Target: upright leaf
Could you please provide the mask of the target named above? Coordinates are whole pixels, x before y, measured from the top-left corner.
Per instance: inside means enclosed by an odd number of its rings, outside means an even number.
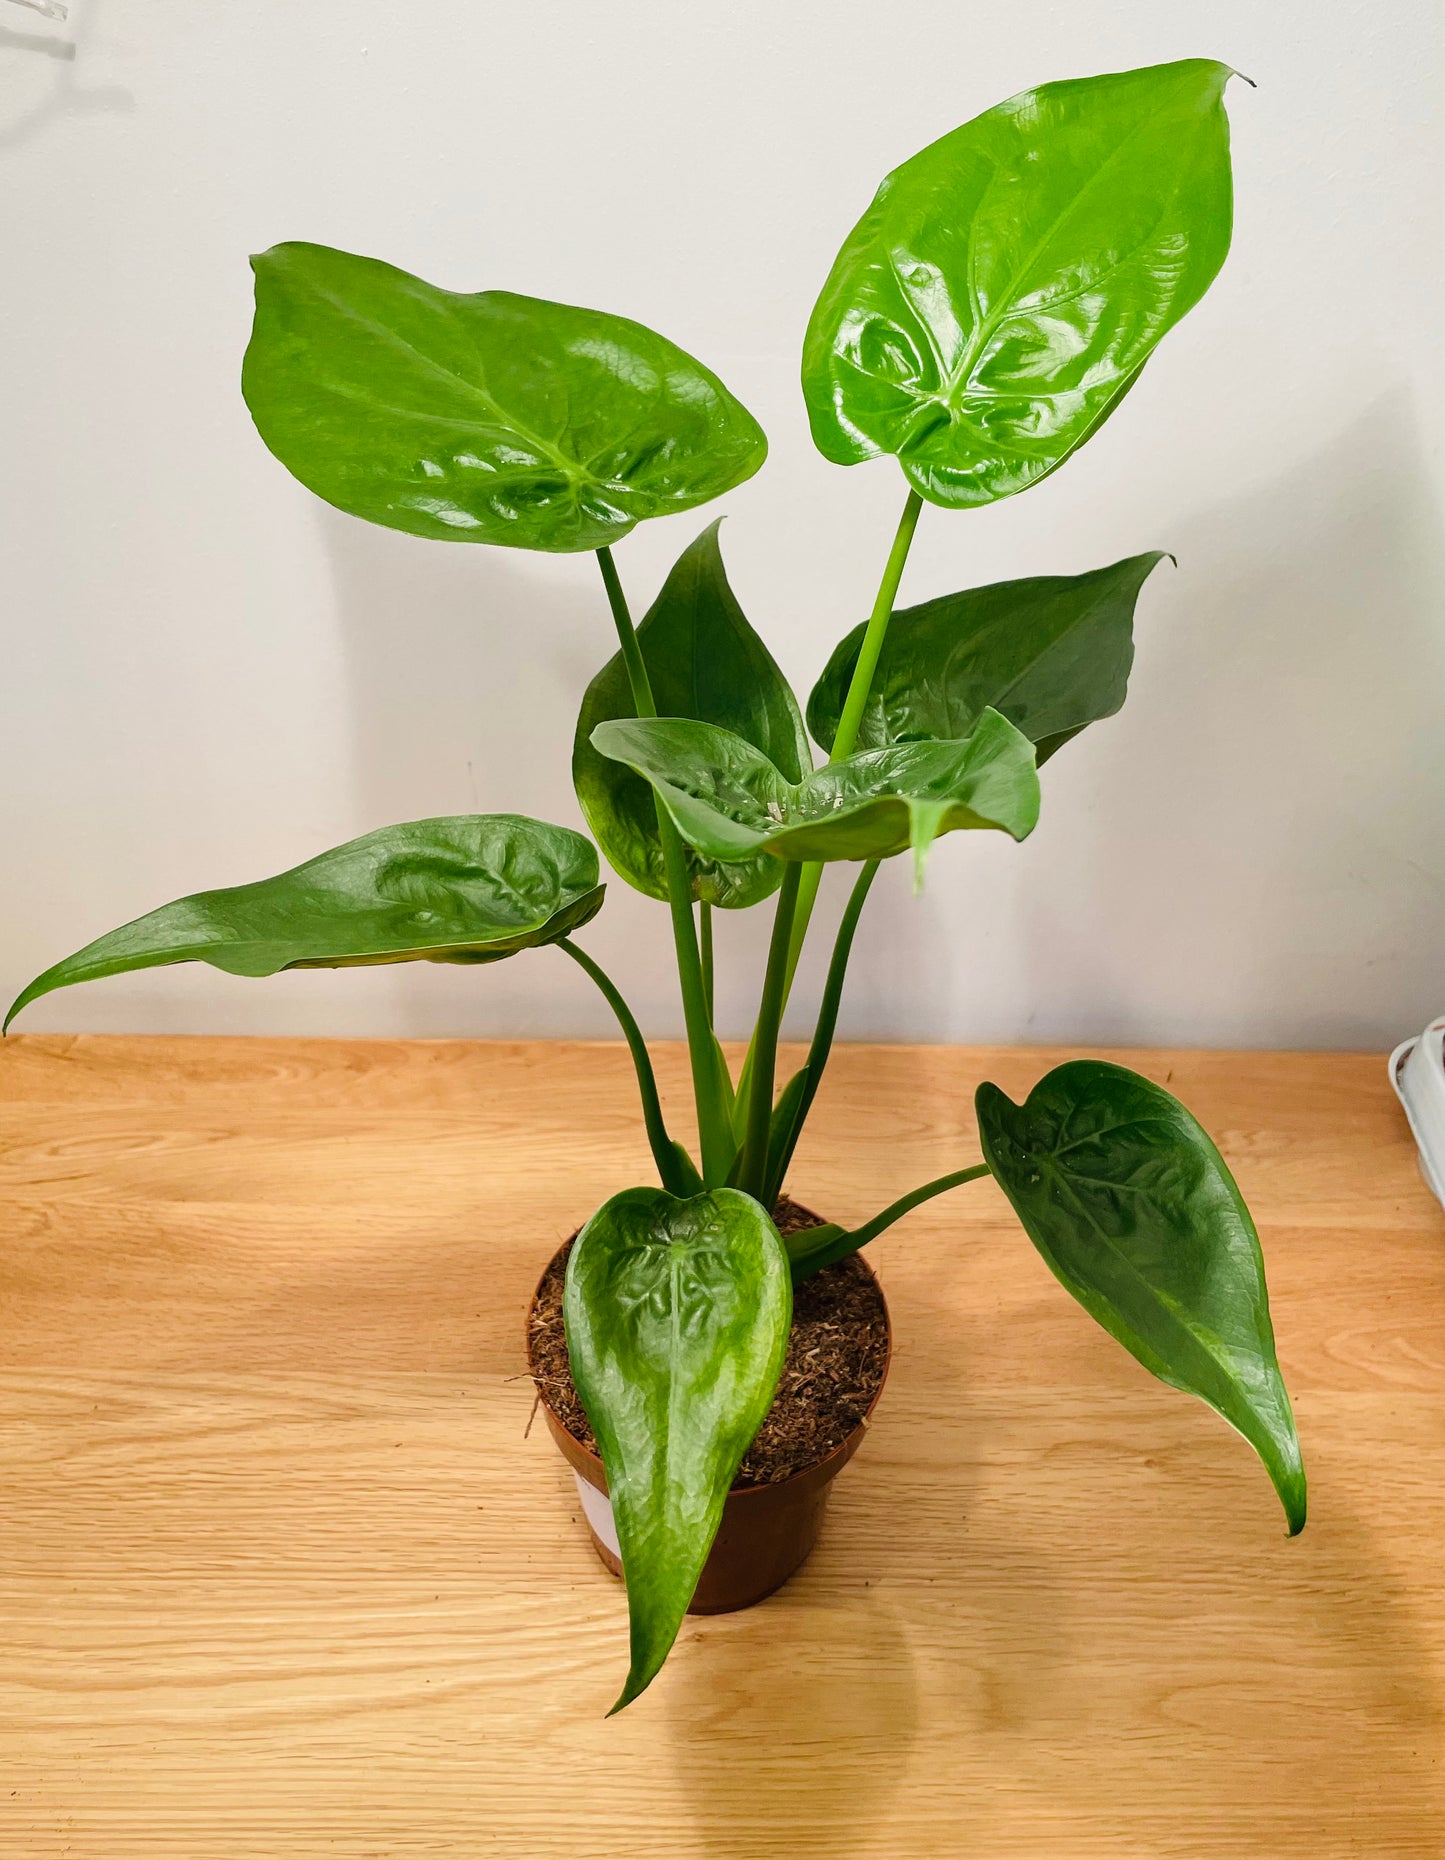
[[[1140,588],[1164,554],[1156,550],[1081,575],[1038,577],[1006,582],[945,596],[893,614],[858,732],[862,750],[909,740],[966,737],[986,707],[999,711],[1036,745],[1038,764],[1081,728],[1120,710],[1133,657],[1132,619]],[[866,628],[860,624],[839,643],[809,698],[808,724],[817,742],[830,750]]]
[[[894,454],[914,488],[934,504],[977,506],[1026,489],[1064,461],[1094,431],[1126,391],[1160,339],[1203,295],[1229,250],[1232,208],[1224,64],[1194,59],[1122,73],[1044,85],[1000,104],[929,146],[889,175],[841,250],[813,312],[804,347],[803,388],[816,445],[837,464]]]
[[[1037,1084],[1022,1107],[987,1082],[977,1090],[978,1123],[985,1157],[1036,1247],[1065,1288],[1155,1376],[1205,1401],[1235,1427],[1258,1452],[1282,1500],[1292,1535],[1306,1522],[1306,1484],[1290,1402],[1278,1367],[1260,1247],[1253,1221],[1218,1150],[1191,1114],[1164,1089],[1118,1065],[1081,1059],[1058,1067]]]
[[[682,1201],[654,1188],[625,1191],[602,1206],[583,1230],[569,1261],[563,1308],[572,1373],[602,1454],[627,1586],[632,1664],[614,1712],[634,1700],[662,1667],[697,1585],[737,1466],[767,1414],[784,1361],[791,1318],[791,1269],[777,1230],[759,1203],[739,1191],[721,1187]]]
[[[760,751],[789,779],[796,781],[813,765],[796,698],[770,653],[741,610],[726,577],[715,522],[684,550],[637,631],[659,715],[721,725]],[[654,802],[650,786],[625,765],[602,756],[591,746],[592,731],[602,722],[635,716],[628,675],[619,652],[602,668],[587,690],[578,719],[573,752],[573,782],[587,822],[606,858],[626,881],[652,898],[668,896]],[[725,908],[746,908],[769,896],[781,882],[782,868],[767,856],[723,864],[689,852],[693,898]]]
[[[692,509],[754,474],[767,454],[763,431],[714,374],[670,341],[626,318],[501,291],[466,294],[443,290],[379,261],[305,243],[286,243],[254,258],[257,316],[243,371],[243,393],[265,445],[314,493],[352,515],[431,539],[491,543],[553,552],[588,550],[616,542],[640,520]]]
[[[903,743],[824,766],[795,784],[743,739],[713,726],[671,719],[615,721],[598,726],[591,739],[600,753],[624,763],[650,782],[686,842],[708,858],[722,861],[753,859],[760,851],[797,861],[858,861],[892,856],[911,847],[919,864],[936,837],[960,829],[999,828],[1022,840],[1037,822],[1039,791],[1032,746],[1006,719],[990,709],[964,741]]]
[[[100,938],[40,975],[16,998],[5,1025],[29,1002],[62,986],[161,965],[200,960],[231,974],[261,978],[287,968],[355,966],[415,960],[486,963],[559,939],[595,916],[603,901],[595,848],[575,831],[516,815],[442,817],[388,827],[344,844],[272,879],[183,897]]]

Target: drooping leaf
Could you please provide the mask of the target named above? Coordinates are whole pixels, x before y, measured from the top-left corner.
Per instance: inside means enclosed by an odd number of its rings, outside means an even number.
[[[600,753],[625,763],[651,783],[687,843],[711,859],[729,861],[767,852],[781,859],[808,861],[859,860],[889,857],[912,846],[918,866],[935,838],[958,829],[999,828],[1022,840],[1037,822],[1039,791],[1032,746],[1006,719],[989,709],[964,741],[906,743],[857,755],[814,771],[800,783],[789,782],[767,758],[742,739],[713,726],[672,719],[614,721],[598,726],[591,739]]]
[[[416,960],[486,963],[557,940],[594,917],[603,901],[595,849],[582,834],[519,815],[441,817],[389,827],[358,838],[268,880],[184,897],[103,936],[33,980],[12,1005],[5,1025],[28,1003],[62,986],[171,963],[201,961],[232,974],[263,978],[286,968],[355,966]]]
[[[764,754],[788,779],[797,780],[813,765],[796,698],[768,650],[743,613],[726,578],[715,522],[685,549],[636,632],[659,714],[717,725],[730,730]],[[583,813],[605,856],[622,877],[649,896],[666,900],[667,891],[653,795],[649,785],[625,765],[598,754],[589,740],[598,723],[636,715],[628,677],[620,652],[594,678],[584,698],[574,739],[573,779]],[[693,898],[725,908],[746,908],[769,896],[781,881],[782,867],[765,855],[721,865],[689,850]]]
[[[1204,1400],[1236,1428],[1259,1454],[1282,1500],[1292,1535],[1306,1522],[1306,1484],[1290,1402],[1277,1362],[1261,1253],[1253,1220],[1219,1151],[1188,1110],[1164,1089],[1118,1065],[1082,1059],[1060,1066],[1039,1082],[1021,1107],[987,1082],[977,1090],[978,1121],[985,1158],[1050,1269],[1092,1316],[1157,1377]]]
[[[615,1712],[650,1684],[668,1654],[705,1563],[736,1468],[768,1412],[786,1352],[792,1310],[789,1262],[775,1226],[759,1203],[739,1191],[721,1187],[682,1201],[654,1188],[625,1191],[605,1204],[584,1228],[569,1258],[563,1311],[572,1373],[603,1457],[627,1587],[631,1634],[631,1666]]]
[[[1008,100],[933,143],[889,175],[840,252],[808,324],[802,381],[815,443],[827,458],[846,465],[887,454],[897,456],[911,484],[930,502],[957,507],[981,505],[1027,488],[1063,462],[1106,418],[1163,335],[1199,300],[1223,263],[1231,238],[1232,196],[1224,89],[1232,71],[1214,60],[1193,60],[1042,86]]]
[[[1132,621],[1140,588],[1164,553],[1151,551],[1081,575],[1038,577],[1006,582],[942,597],[893,613],[860,725],[857,745],[865,750],[901,741],[966,736],[985,707],[1001,712],[1036,745],[1038,764],[1088,723],[1113,715],[1123,705],[1133,654]],[[859,625],[838,644],[808,701],[808,726],[823,749],[831,749],[865,630]]]
[[[243,393],[265,444],[308,489],[351,515],[431,539],[489,543],[549,551],[579,551],[614,543],[642,519],[693,509],[752,475],[766,456],[766,439],[750,414],[711,372],[667,339],[626,318],[501,291],[467,294],[444,290],[376,260],[300,242],[279,245],[254,259],[257,316],[243,371]]]

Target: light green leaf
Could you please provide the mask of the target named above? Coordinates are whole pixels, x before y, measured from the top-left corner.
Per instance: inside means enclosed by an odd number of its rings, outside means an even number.
[[[764,461],[767,440],[749,413],[710,371],[668,340],[630,319],[501,291],[466,294],[441,289],[378,261],[307,243],[286,243],[255,258],[256,319],[242,374],[244,395],[266,446],[314,493],[354,516],[424,537],[566,552],[613,544],[641,520],[692,509],[750,477]]]
[[[1290,1402],[1277,1362],[1258,1234],[1238,1189],[1215,1145],[1186,1108],[1161,1087],[1115,1064],[1082,1059],[1058,1067],[1037,1084],[1022,1107],[987,1082],[977,1089],[977,1112],[984,1155],[1036,1247],[1065,1288],[1156,1377],[1207,1402],[1239,1431],[1259,1454],[1282,1500],[1292,1535],[1306,1522],[1306,1484]]]
[[[889,175],[840,252],[808,324],[802,383],[816,445],[842,465],[893,454],[916,490],[936,505],[972,507],[1024,490],[1061,464],[1107,418],[1163,335],[1198,301],[1222,265],[1230,242],[1232,211],[1228,126],[1222,99],[1230,68],[1213,60],[1193,59],[1121,73],[1049,84],[1010,99],[941,138]]]
[[[738,737],[713,726],[672,719],[617,721],[598,726],[591,739],[600,753],[625,763],[650,782],[686,841],[707,857],[723,861],[752,858],[760,851],[796,861],[864,860],[891,856],[912,846],[918,866],[935,838],[958,829],[999,828],[1022,840],[1037,822],[1039,793],[1032,746],[1006,719],[989,709],[964,741],[904,743],[819,768],[800,783],[789,782],[765,756]]]
[[[684,551],[639,627],[637,636],[659,714],[722,726],[749,742],[793,781],[812,767],[812,761],[797,701],[770,653],[743,613],[726,578],[715,522]],[[587,822],[605,856],[624,879],[649,896],[664,900],[668,896],[653,796],[648,784],[624,765],[598,754],[589,739],[600,722],[634,717],[635,709],[621,653],[607,662],[588,688],[577,723],[573,757],[573,782]],[[728,908],[745,908],[766,899],[781,882],[782,866],[765,855],[723,864],[688,851],[693,899]]]
[[[859,748],[883,747],[899,741],[966,737],[985,707],[999,711],[1036,745],[1038,764],[1087,724],[1117,713],[1124,701],[1133,654],[1132,622],[1139,591],[1164,554],[1148,552],[1081,575],[1038,577],[1006,582],[945,596],[893,613],[858,732]],[[865,630],[861,624],[839,642],[809,699],[807,723],[825,750],[832,746]]]
[[[144,968],[196,960],[239,976],[264,977],[288,968],[354,966],[415,960],[485,963],[555,941],[595,917],[603,901],[595,849],[584,835],[517,815],[442,817],[389,827],[355,839],[274,878],[182,898],[100,938],[40,975],[16,998],[5,1025],[28,1003],[60,987]]]
[[[632,1664],[614,1712],[634,1700],[662,1667],[698,1583],[736,1468],[769,1410],[786,1352],[792,1310],[789,1260],[774,1225],[759,1203],[739,1191],[721,1187],[682,1201],[654,1188],[625,1191],[602,1206],[585,1227],[569,1258],[564,1305],[567,1342],[574,1379],[602,1454],[627,1586]]]

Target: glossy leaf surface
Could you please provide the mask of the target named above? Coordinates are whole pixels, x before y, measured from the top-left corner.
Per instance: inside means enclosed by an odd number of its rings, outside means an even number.
[[[937,505],[973,507],[1024,490],[1061,464],[1104,420],[1162,337],[1201,297],[1223,262],[1230,242],[1232,198],[1224,88],[1231,70],[1213,60],[1193,60],[1042,86],[1000,104],[929,146],[889,175],[841,250],[813,313],[804,347],[803,386],[815,442],[827,458],[843,464],[894,454],[914,488]]]
[[[750,414],[710,371],[668,340],[630,319],[501,291],[464,294],[438,288],[380,261],[305,243],[287,243],[254,258],[257,315],[243,370],[243,393],[265,445],[314,493],[351,515],[424,537],[555,551],[587,550],[615,542],[642,519],[689,510],[750,477],[766,456],[766,439]]]
[[[712,726],[670,719],[618,721],[599,726],[592,739],[599,752],[624,762],[651,783],[686,841],[710,859],[750,859],[760,852],[799,861],[863,860],[890,856],[911,847],[920,861],[935,838],[958,829],[999,828],[1022,840],[1037,821],[1039,792],[1032,745],[997,712],[987,711],[965,741],[905,743],[824,766],[798,783],[789,782],[766,757],[738,737]]]
[[[976,1098],[984,1156],[1032,1240],[1058,1279],[1098,1322],[1157,1377],[1205,1401],[1235,1427],[1258,1452],[1280,1496],[1293,1535],[1306,1521],[1306,1483],[1289,1399],[1277,1362],[1261,1253],[1254,1224],[1223,1158],[1193,1116],[1169,1092],[1132,1072],[1107,1062],[1082,1060],[1059,1066],[1036,1085],[1023,1107],[1013,1104],[995,1085],[982,1084]]]
[[[641,1187],[618,1195],[599,1209],[580,1235],[569,1260],[565,1294],[566,1333],[573,1376],[602,1453],[626,1579],[631,1633],[631,1666],[615,1711],[634,1699],[657,1673],[671,1648],[713,1540],[736,1468],[768,1412],[786,1352],[792,1310],[789,1262],[776,1228],[759,1203],[739,1191],[721,1187],[685,1200]]]
[[[796,781],[813,765],[797,700],[764,643],[746,619],[726,578],[715,522],[684,551],[636,633],[660,715],[704,722],[728,729],[760,751],[788,778]],[[636,715],[626,668],[618,652],[587,688],[578,721],[573,752],[573,780],[586,820],[605,856],[624,879],[651,897],[666,899],[667,891],[653,795],[650,785],[624,764],[600,755],[589,739],[599,723]],[[725,908],[744,908],[765,899],[781,881],[781,866],[765,855],[724,864],[689,851],[693,898]]]
[[[962,591],[893,614],[860,724],[858,744],[862,750],[909,740],[966,737],[985,708],[998,710],[1035,744],[1039,764],[1078,729],[1117,712],[1124,702],[1133,655],[1133,616],[1140,588],[1164,555],[1151,551],[1075,577],[1036,577]],[[861,624],[837,646],[808,701],[808,726],[823,749],[831,749],[865,630]]]
[[[261,977],[295,967],[341,967],[415,960],[485,963],[558,939],[596,916],[603,899],[595,848],[575,831],[515,815],[440,817],[382,829],[342,845],[274,878],[182,898],[103,936],[42,974],[16,999],[5,1024],[28,1002],[63,986],[161,965],[198,960],[235,975]]]

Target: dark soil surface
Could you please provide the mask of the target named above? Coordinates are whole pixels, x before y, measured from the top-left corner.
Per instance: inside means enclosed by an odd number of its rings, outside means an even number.
[[[773,1406],[739,1467],[734,1488],[770,1484],[807,1469],[839,1447],[862,1421],[883,1380],[889,1351],[883,1299],[869,1271],[856,1255],[821,1270],[796,1288],[789,1348]],[[552,1260],[532,1307],[529,1328],[531,1367],[539,1393],[574,1438],[595,1453],[597,1446],[572,1379],[565,1343],[563,1300],[566,1265],[573,1241],[569,1240]],[[785,1236],[819,1224],[821,1218],[785,1197],[774,1210],[779,1229]]]

